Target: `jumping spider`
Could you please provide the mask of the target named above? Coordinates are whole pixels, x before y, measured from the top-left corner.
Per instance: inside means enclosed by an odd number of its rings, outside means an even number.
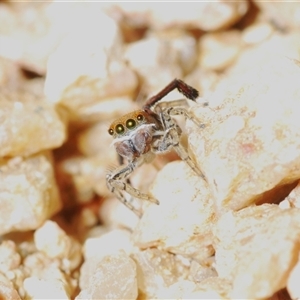
[[[202,173],[193,162],[185,149],[180,143],[181,130],[175,121],[171,116],[178,115],[182,115],[191,120],[199,127],[203,127],[188,111],[184,106],[187,104],[186,99],[168,102],[157,102],[176,88],[187,98],[194,101],[198,96],[198,91],[179,79],[175,79],[156,95],[150,98],[141,109],[127,114],[115,120],[110,126],[108,132],[114,139],[113,144],[117,152],[121,157],[126,159],[128,163],[107,174],[106,178],[108,189],[116,195],[118,199],[139,216],[141,216],[140,212],[134,208],[132,204],[128,202],[122,192],[125,191],[133,197],[153,202],[159,205],[159,201],[141,192],[130,185],[128,178],[133,171],[145,162],[149,162],[154,158],[155,154],[168,152],[173,147],[182,160],[186,161],[196,174],[205,179]]]

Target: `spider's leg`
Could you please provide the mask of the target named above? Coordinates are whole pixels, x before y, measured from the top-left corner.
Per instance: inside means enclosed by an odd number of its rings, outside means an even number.
[[[136,209],[134,209],[130,202],[127,201],[125,197],[122,193],[123,190],[133,197],[149,201],[159,205],[159,201],[155,199],[146,194],[141,192],[137,189],[134,188],[128,183],[126,181],[128,177],[142,162],[138,160],[134,160],[134,161],[130,163],[126,166],[122,166],[111,173],[107,174],[106,179],[108,189],[117,196],[117,198],[129,208],[136,212]]]
[[[190,115],[186,109],[182,108],[173,108],[171,107],[164,110],[161,116],[164,120],[164,124],[166,125],[166,134],[160,139],[158,144],[154,150],[154,151],[159,152],[163,152],[168,151],[172,146],[180,158],[188,164],[194,172],[205,180],[206,180],[204,175],[196,165],[180,142],[180,135],[181,131],[180,128],[171,117],[171,114],[182,114],[194,121],[195,119]],[[195,123],[198,124],[200,123]]]
[[[142,217],[142,215],[141,211],[137,210],[131,203],[132,202],[128,201],[120,191],[115,189],[113,192],[115,194],[119,201],[120,201],[127,207],[131,210],[140,218]]]
[[[186,162],[197,175],[201,177],[206,181],[206,179],[204,175],[199,168],[198,168],[189,155],[182,145],[179,143],[176,145],[174,145],[174,148],[177,153],[182,160]]]
[[[204,128],[205,126],[205,124],[199,122],[187,109],[180,107],[173,107],[168,109],[167,113],[169,116],[172,115],[184,115],[186,118],[191,120],[196,125],[200,128]]]
[[[156,103],[176,88],[177,90],[187,98],[191,100],[195,100],[199,95],[199,92],[194,88],[190,86],[181,80],[177,79],[175,79],[169,83],[166,87],[157,94],[148,99],[143,108],[146,111],[150,110]]]

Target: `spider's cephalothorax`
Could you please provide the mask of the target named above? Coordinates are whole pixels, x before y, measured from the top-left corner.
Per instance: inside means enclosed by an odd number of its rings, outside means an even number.
[[[175,79],[160,92],[147,101],[141,110],[137,110],[127,114],[115,120],[109,128],[108,133],[114,137],[113,144],[118,154],[127,160],[128,164],[120,167],[107,175],[106,179],[109,190],[114,193],[118,198],[122,202],[140,216],[140,212],[133,207],[126,199],[122,192],[125,191],[132,196],[159,204],[158,201],[134,188],[128,183],[127,179],[132,172],[139,166],[145,162],[150,162],[156,153],[165,153],[173,148],[182,159],[187,162],[192,169],[201,177],[205,180],[204,176],[191,159],[185,149],[180,143],[181,129],[172,117],[174,115],[183,115],[191,120],[199,127],[203,127],[188,111],[185,107],[187,103],[185,99],[168,102],[157,102],[160,100],[175,88],[190,100],[195,100],[198,96],[198,91],[180,80]]]

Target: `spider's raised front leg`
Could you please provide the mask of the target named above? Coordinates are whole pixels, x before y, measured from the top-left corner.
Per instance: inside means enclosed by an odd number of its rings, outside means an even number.
[[[164,152],[169,150],[172,146],[181,159],[187,163],[191,167],[194,172],[205,180],[206,180],[204,175],[196,165],[180,142],[181,129],[172,118],[171,115],[183,115],[187,118],[193,121],[198,127],[203,128],[203,124],[201,124],[184,108],[177,108],[169,107],[162,111],[160,115],[163,123],[165,127],[165,132],[159,141],[157,146],[154,149],[154,151],[159,152]]]
[[[125,205],[140,217],[142,216],[141,212],[136,209],[125,197],[122,192],[124,191],[133,197],[152,202],[159,205],[159,201],[153,198],[148,195],[141,192],[130,185],[126,180],[131,173],[138,167],[142,164],[141,159],[135,159],[126,166],[122,166],[111,172],[106,175],[106,181],[108,189],[117,196],[118,199]]]

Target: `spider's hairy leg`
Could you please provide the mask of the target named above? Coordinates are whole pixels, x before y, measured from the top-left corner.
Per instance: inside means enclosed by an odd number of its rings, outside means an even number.
[[[177,153],[182,160],[186,162],[195,173],[206,181],[206,179],[204,175],[196,165],[191,158],[187,152],[184,148],[179,142],[177,145],[174,145],[174,148]]]
[[[122,166],[118,168],[111,173],[107,174],[106,179],[108,189],[117,196],[118,199],[139,216],[140,216],[140,212],[135,209],[122,193],[123,190],[133,197],[152,202],[159,205],[159,201],[153,198],[148,195],[141,192],[137,189],[134,188],[126,181],[128,177],[136,168],[142,164],[142,162],[138,160],[131,161],[127,166]]]
[[[170,115],[184,115],[188,118],[195,122],[199,127],[203,126],[184,108],[176,108],[170,107],[161,112],[162,123],[163,123],[166,129],[165,134],[161,139],[159,144],[155,150],[160,152],[167,151],[172,146],[181,159],[187,163],[195,173],[201,177],[206,181],[206,179],[204,175],[196,165],[191,158],[188,153],[185,149],[180,143],[180,137],[181,131],[179,126],[175,122]]]
[[[191,120],[196,125],[200,128],[204,128],[205,126],[204,124],[199,122],[187,109],[180,107],[173,107],[175,108],[170,108],[168,112],[169,115],[184,115],[186,118]]]
[[[143,110],[148,111],[152,107],[160,100],[172,91],[177,88],[178,91],[186,97],[191,100],[195,100],[199,95],[199,92],[194,88],[190,86],[183,81],[179,79],[175,79],[169,83],[166,87],[157,94],[153,96],[148,100],[147,101],[143,108]]]
[[[112,192],[115,194],[119,201],[120,201],[127,207],[131,210],[140,218],[142,217],[142,215],[141,211],[137,210],[124,196],[119,190],[114,189]]]

